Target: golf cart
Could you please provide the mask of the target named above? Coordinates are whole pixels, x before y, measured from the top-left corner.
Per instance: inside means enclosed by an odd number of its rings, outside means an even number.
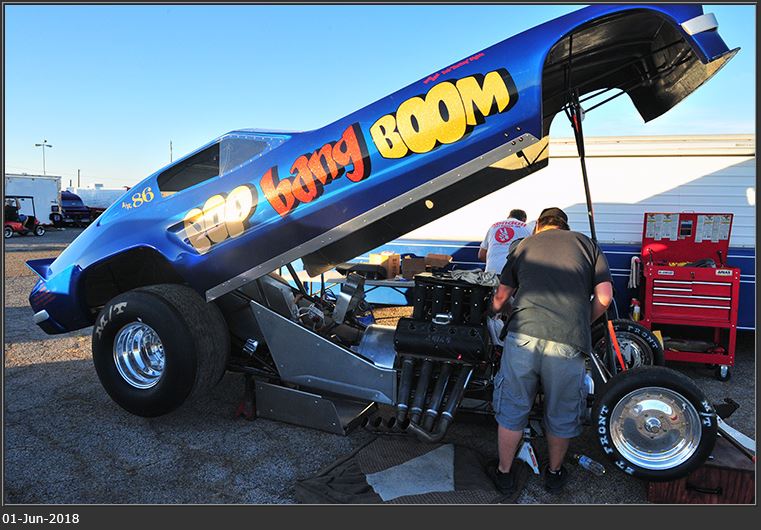
[[[4,207],[4,239],[12,238],[13,234],[43,236],[45,233],[45,227],[41,224],[37,218],[34,203],[34,198],[30,196],[6,196]],[[31,215],[21,213],[22,210],[27,210],[31,209]]]
[[[590,99],[628,95],[646,122],[662,115],[715,74],[734,54],[718,35],[716,20],[697,5],[594,5],[530,29],[430,75],[323,128],[296,133],[241,130],[228,133],[146,178],[113,204],[56,259],[30,260],[27,265],[40,276],[30,296],[35,322],[50,335],[92,326],[93,361],[102,385],[115,402],[133,414],[157,417],[210,390],[228,369],[249,375],[258,415],[344,434],[382,406],[393,409],[396,427],[429,441],[442,439],[461,406],[488,411],[499,356],[485,325],[491,288],[448,275],[419,274],[415,279],[413,315],[393,327],[368,323],[363,277],[350,273],[337,296],[308,294],[295,268],[301,264],[311,278],[547,166],[549,126],[557,113],[565,112],[574,126],[583,163],[582,102],[588,112],[598,105]],[[708,458],[721,421],[701,390],[686,376],[661,366],[627,367],[611,349],[609,336],[602,356],[588,351],[590,419],[604,453],[624,472],[658,481],[684,475]]]

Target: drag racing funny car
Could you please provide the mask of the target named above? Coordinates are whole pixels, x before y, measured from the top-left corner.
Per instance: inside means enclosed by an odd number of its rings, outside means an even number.
[[[716,19],[696,5],[594,5],[542,24],[473,54],[320,129],[295,133],[240,130],[226,134],[136,184],[85,230],[57,259],[36,259],[27,263],[40,277],[29,297],[36,324],[52,335],[92,326],[93,363],[104,388],[117,404],[135,415],[159,416],[208,391],[230,369],[253,377],[258,414],[343,434],[380,406],[394,412],[386,421],[427,441],[441,440],[460,408],[488,410],[499,353],[485,325],[491,288],[448,274],[419,274],[412,289],[413,313],[393,327],[368,322],[362,277],[351,273],[336,297],[307,293],[293,265],[297,262],[313,277],[547,166],[550,122],[561,112],[572,118],[583,161],[582,117],[598,105],[593,98],[628,96],[646,122],[662,115],[712,77],[734,54],[718,33]],[[636,343],[647,353],[638,367],[617,367],[614,356],[589,351],[589,418],[604,453],[624,472],[659,481],[681,476],[702,463],[712,451],[720,419],[702,391],[686,376],[658,364],[651,338]],[[631,327],[630,344],[639,340]]]

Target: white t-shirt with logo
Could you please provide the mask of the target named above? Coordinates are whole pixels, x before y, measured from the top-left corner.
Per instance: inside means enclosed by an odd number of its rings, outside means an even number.
[[[531,233],[526,223],[513,218],[508,218],[507,220],[498,222],[492,225],[488,231],[486,236],[480,247],[487,250],[487,254],[485,271],[500,274],[505,264],[511,243],[516,240],[528,237]]]

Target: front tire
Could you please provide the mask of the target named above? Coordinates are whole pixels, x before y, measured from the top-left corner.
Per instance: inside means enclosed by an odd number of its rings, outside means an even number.
[[[206,393],[222,378],[230,351],[229,334],[224,319],[216,305],[206,302],[193,290],[185,286],[165,284],[138,288],[116,296],[104,306],[95,322],[92,338],[93,361],[101,384],[112,399],[124,409],[139,416],[154,417],[171,412],[187,401]]]
[[[44,235],[45,233],[45,229],[43,226],[39,225],[34,229],[34,235],[39,237]]]
[[[652,481],[668,481],[683,477],[698,467],[708,458],[715,444],[717,433],[716,413],[704,394],[692,380],[679,372],[663,367],[641,367],[616,375],[604,386],[595,404],[592,418],[603,453],[620,469],[630,475]]]
[[[13,230],[11,227],[7,226],[5,226],[4,229],[4,238],[7,239],[11,238],[13,235]]]
[[[636,322],[624,319],[611,320],[627,370],[643,366],[663,366],[665,361],[663,348],[655,335],[648,329]],[[596,322],[592,329],[592,339],[593,349],[601,359],[605,359],[607,352],[605,325],[601,322]],[[616,367],[620,372],[620,366],[616,361]]]

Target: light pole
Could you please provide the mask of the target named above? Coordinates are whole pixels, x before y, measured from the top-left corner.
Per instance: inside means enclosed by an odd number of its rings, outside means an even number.
[[[42,147],[43,161],[43,175],[46,175],[45,160],[45,147],[50,148],[54,147],[50,144],[48,144],[46,139],[42,142],[44,143],[38,143],[34,145],[37,147]]]

